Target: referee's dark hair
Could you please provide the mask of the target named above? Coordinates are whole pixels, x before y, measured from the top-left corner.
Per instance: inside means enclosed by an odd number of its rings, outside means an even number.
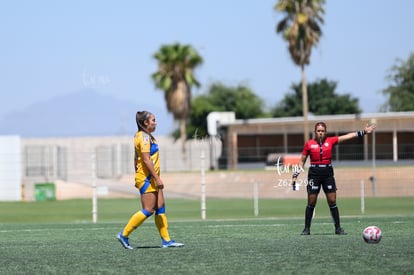
[[[319,126],[321,126],[325,128],[326,131],[327,127],[325,123],[323,122],[317,122],[314,127],[315,132],[317,130],[315,129]]]

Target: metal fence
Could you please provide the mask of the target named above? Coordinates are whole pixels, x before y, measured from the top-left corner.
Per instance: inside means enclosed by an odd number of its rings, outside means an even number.
[[[87,138],[65,138],[43,139],[22,139],[20,163],[24,199],[31,200],[35,199],[36,185],[40,183],[60,182],[73,183],[89,187],[93,181],[105,182],[105,185],[111,184],[115,189],[119,189],[121,193],[124,191],[118,181],[124,177],[129,177],[134,174],[134,152],[133,139],[129,137],[91,137]],[[157,139],[160,145],[161,165],[161,172],[194,171],[199,171],[201,164],[200,156],[205,155],[204,163],[208,167],[214,167],[221,152],[221,144],[207,139],[194,140],[187,142],[184,153],[182,150],[181,143],[170,138],[161,138]],[[86,189],[78,192],[90,192]]]
[[[2,160],[17,159],[21,162],[18,166],[21,170],[21,177],[16,178],[24,187],[25,198],[34,199],[35,184],[59,181],[82,184],[88,187],[94,179],[116,186],[124,178],[133,178],[134,170],[134,149],[131,137],[110,137],[106,138],[96,137],[97,138],[23,139],[21,143],[20,157],[16,158],[10,155],[0,156]],[[226,154],[219,140],[203,139],[188,141],[183,154],[180,142],[167,138],[159,138],[162,173],[171,172],[199,172],[203,164],[206,170],[226,169]],[[375,165],[379,163],[412,165],[414,161],[414,144],[400,144],[398,148],[398,160],[393,159],[392,145],[377,145],[374,150],[370,147],[364,152],[360,145],[342,144],[336,147],[333,158],[335,163],[345,163],[355,166],[371,162]],[[264,169],[269,166],[275,166],[275,160],[269,162],[269,154],[276,154],[283,155],[281,146],[268,147],[238,148],[238,166],[240,170]],[[292,147],[288,149],[288,154],[300,154],[302,147]],[[8,171],[2,171],[9,168],[3,165],[1,173],[6,175]]]
[[[414,144],[399,144],[396,154],[393,150],[393,144],[379,144],[374,147],[367,147],[365,150],[363,145],[355,144],[343,144],[336,146],[333,152],[333,161],[356,161],[360,160],[362,161],[371,160],[373,157],[379,160],[394,160],[394,155],[396,155],[398,160],[414,160]],[[285,152],[285,147],[279,146],[266,147],[262,146],[262,147],[256,146],[258,147],[246,147],[238,149],[238,163],[251,162],[265,162],[270,154],[278,154],[282,156],[286,154],[301,154],[303,147],[289,146]]]
[[[89,177],[92,172],[92,160],[95,160],[96,174],[97,178],[116,178],[134,173],[133,147],[129,144],[120,144],[99,145],[88,150],[82,151],[56,145],[28,145],[24,147],[22,162],[25,178],[42,177],[46,180],[60,179],[67,180],[73,177]],[[226,158],[226,152],[221,153],[221,148],[216,144],[212,145],[207,141],[199,141],[187,144],[185,157],[183,157],[180,145],[161,147],[162,172],[185,171],[196,171],[200,169],[200,156],[203,151],[206,158],[207,167],[210,169],[225,168]],[[378,145],[375,153],[371,149],[363,153],[361,145],[342,145],[337,147],[333,154],[333,160],[338,162],[343,161],[371,161],[374,153],[376,160],[393,162],[392,145]],[[278,153],[278,147],[262,147],[260,148],[240,148],[238,152],[239,158],[238,163],[250,163],[253,168],[263,165],[275,165],[269,162],[269,154],[278,154],[283,157],[284,153]],[[402,149],[398,153],[398,160],[414,160],[414,144],[401,144]],[[293,153],[300,154],[302,148],[290,148],[288,154]],[[219,166],[218,161],[224,165]],[[244,164],[244,168],[249,167]]]

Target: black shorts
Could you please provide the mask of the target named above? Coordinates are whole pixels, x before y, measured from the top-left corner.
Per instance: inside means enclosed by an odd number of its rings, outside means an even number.
[[[307,190],[308,194],[319,194],[321,188],[321,186],[325,193],[329,193],[336,192],[337,189],[336,186],[334,175],[333,167],[310,167],[309,170],[308,175],[308,179]]]

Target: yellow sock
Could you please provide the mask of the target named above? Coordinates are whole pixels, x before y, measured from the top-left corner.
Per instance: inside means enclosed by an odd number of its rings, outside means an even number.
[[[141,210],[137,212],[132,216],[123,230],[122,236],[128,237],[132,232],[134,230],[144,222],[151,214],[148,212],[144,210]]]
[[[168,223],[167,218],[165,214],[157,214],[154,219],[155,221],[156,226],[162,239],[166,241],[170,241],[170,238],[168,230]]]

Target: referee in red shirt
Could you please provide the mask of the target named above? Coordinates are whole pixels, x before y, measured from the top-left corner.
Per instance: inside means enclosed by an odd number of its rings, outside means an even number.
[[[344,235],[346,234],[340,225],[340,218],[338,208],[336,204],[336,187],[333,168],[331,163],[333,147],[337,144],[353,138],[361,138],[366,134],[372,133],[376,127],[376,124],[367,125],[364,130],[353,132],[339,136],[327,137],[326,133],[327,127],[324,122],[319,122],[315,124],[315,138],[306,142],[303,149],[299,169],[294,172],[292,180],[294,191],[295,189],[296,180],[306,161],[308,156],[310,156],[310,165],[308,173],[307,190],[307,205],[305,213],[305,227],[301,234],[302,235],[310,235],[310,228],[314,210],[321,187],[325,194],[335,226],[335,234],[340,235]]]

